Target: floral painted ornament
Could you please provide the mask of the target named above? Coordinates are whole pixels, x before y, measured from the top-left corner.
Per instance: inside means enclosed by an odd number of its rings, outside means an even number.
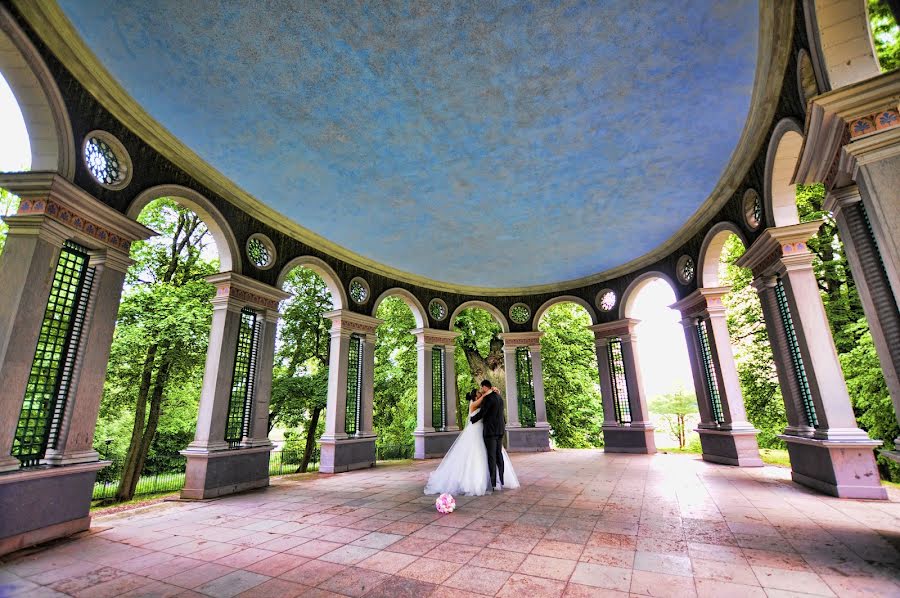
[[[455,510],[456,504],[455,499],[449,493],[442,493],[437,499],[435,505],[438,512],[445,514],[451,513]]]

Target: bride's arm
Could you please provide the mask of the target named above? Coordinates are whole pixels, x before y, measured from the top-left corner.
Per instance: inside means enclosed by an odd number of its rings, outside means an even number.
[[[481,406],[483,399],[485,395],[483,395],[477,399],[470,402],[469,408],[469,412],[470,414]]]

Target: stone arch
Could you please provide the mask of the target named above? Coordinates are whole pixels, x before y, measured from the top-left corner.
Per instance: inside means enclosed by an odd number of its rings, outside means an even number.
[[[206,197],[191,189],[178,185],[160,185],[145,190],[136,197],[127,208],[126,215],[135,220],[144,208],[153,201],[160,198],[167,197],[174,199],[181,205],[194,211],[203,221],[210,231],[216,244],[219,256],[220,268],[222,272],[232,271],[236,273],[241,273],[241,249],[228,222],[218,209]]]
[[[817,73],[821,90],[837,89],[879,75],[881,71],[874,47],[867,11],[866,0],[846,0],[838,2],[831,0],[805,0],[804,7],[812,55],[814,64],[818,63]]]
[[[622,295],[619,307],[619,318],[627,318],[631,316],[633,305],[633,299],[640,291],[643,288],[654,279],[661,279],[668,283],[674,294],[677,287],[670,276],[659,271],[649,271],[640,275],[628,285]]]
[[[699,261],[697,275],[697,285],[701,288],[707,287],[711,288],[719,286],[719,261],[723,247],[728,238],[733,234],[738,236],[746,248],[747,242],[739,227],[732,222],[724,221],[716,224],[707,233],[703,241],[699,255]]]
[[[456,308],[451,315],[449,321],[449,326],[452,327],[455,319],[462,310],[469,308],[480,308],[491,314],[500,325],[503,333],[510,332],[510,327],[507,319],[499,309],[493,305],[484,301],[472,300],[463,303]]]
[[[784,226],[800,223],[796,203],[796,186],[792,181],[799,161],[804,140],[800,124],[792,118],[784,118],[776,125],[770,140],[767,152],[764,185],[765,219],[767,226]]]
[[[50,71],[33,44],[16,22],[14,18],[4,7],[0,6],[0,71],[13,92],[24,120],[31,147],[31,171],[46,171],[55,172],[70,181],[74,179],[76,160],[76,149],[70,120],[60,91]]]
[[[595,309],[585,300],[579,297],[570,295],[555,297],[547,301],[538,308],[534,314],[532,319],[533,323],[533,330],[537,331],[539,326],[540,319],[548,309],[554,305],[561,303],[569,302],[578,304],[586,310],[591,320],[592,325],[598,323]]]
[[[428,326],[428,319],[426,310],[418,299],[408,290],[398,287],[394,287],[383,292],[375,301],[370,315],[374,318],[378,308],[384,299],[391,296],[399,298],[409,307],[413,314],[416,323],[416,327],[421,328]]]
[[[332,297],[332,305],[335,310],[343,309],[349,304],[346,292],[340,278],[334,270],[324,261],[319,258],[312,256],[299,256],[289,261],[279,273],[276,284],[277,288],[282,288],[286,278],[290,271],[297,267],[305,267],[317,273],[324,281]]]

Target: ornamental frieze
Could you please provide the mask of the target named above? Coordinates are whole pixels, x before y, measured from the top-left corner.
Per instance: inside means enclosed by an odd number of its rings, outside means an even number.
[[[63,206],[52,200],[46,200],[42,198],[22,198],[17,214],[26,215],[42,214],[73,229],[77,230],[107,245],[126,253],[130,251],[131,242],[101,226],[77,212]]]
[[[900,126],[900,112],[896,109],[887,109],[889,110],[880,111],[870,115],[854,119],[849,124],[850,137],[853,139],[894,127]]]
[[[279,302],[259,295],[246,290],[228,285],[224,285],[217,288],[217,297],[230,297],[240,301],[271,310],[277,311]]]

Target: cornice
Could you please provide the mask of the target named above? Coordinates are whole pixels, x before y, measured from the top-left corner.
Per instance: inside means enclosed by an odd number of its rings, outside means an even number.
[[[806,242],[816,234],[822,224],[822,220],[815,221],[780,227],[767,228],[735,263],[740,267],[751,269],[755,276],[763,275],[781,260],[788,257],[810,253]]]
[[[410,332],[417,337],[417,340],[427,345],[454,345],[456,339],[461,333],[453,331],[429,328],[422,327],[411,330]]]
[[[287,218],[248,193],[205,161],[147,113],[112,76],[83,41],[56,1],[11,0],[17,10],[65,67],[110,113],[155,150],[202,184],[240,209],[272,228],[354,266],[400,281],[443,292],[487,296],[517,296],[562,292],[603,282],[651,265],[672,253],[696,234],[729,200],[738,189],[764,143],[777,107],[785,72],[790,58],[794,19],[793,3],[774,0],[760,0],[757,62],[749,113],[738,142],[717,184],[703,203],[672,237],[650,252],[617,267],[589,276],[556,283],[523,287],[493,288],[448,283],[403,271],[369,259],[333,242]]]
[[[504,348],[540,346],[540,339],[544,336],[544,332],[538,331],[530,331],[526,332],[510,332],[497,335],[503,342]]]
[[[684,298],[670,305],[669,307],[680,312],[683,317],[697,316],[710,310],[718,310],[723,309],[722,297],[730,291],[730,287],[705,287],[697,289]]]
[[[588,327],[589,330],[593,331],[597,339],[614,337],[634,334],[634,330],[640,320],[633,318],[624,318],[612,322],[594,325]]]
[[[374,334],[377,328],[384,320],[377,318],[361,314],[345,309],[338,309],[323,314],[323,317],[330,319],[332,322],[332,333],[341,331],[360,332],[364,334]]]
[[[216,297],[221,298],[227,297],[245,303],[271,310],[277,311],[279,302],[290,297],[291,294],[246,276],[232,272],[224,272],[207,276],[205,279],[217,288]]]

